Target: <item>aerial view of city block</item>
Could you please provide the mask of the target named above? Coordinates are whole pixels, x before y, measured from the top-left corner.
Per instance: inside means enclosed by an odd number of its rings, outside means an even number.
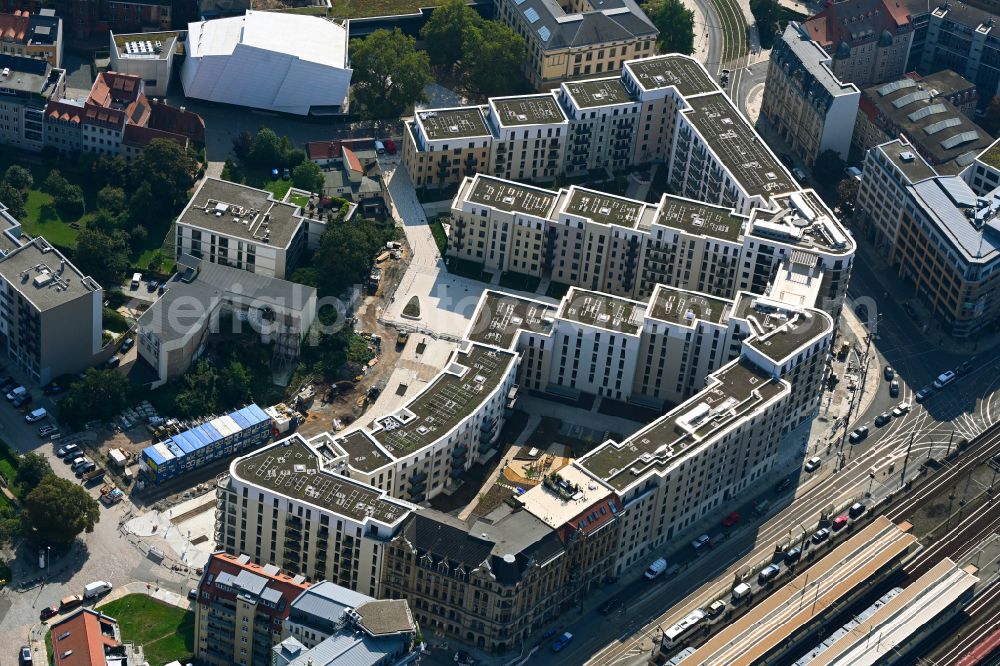
[[[1000,3],[985,0],[0,0],[0,385],[0,666],[523,666],[1000,666]]]

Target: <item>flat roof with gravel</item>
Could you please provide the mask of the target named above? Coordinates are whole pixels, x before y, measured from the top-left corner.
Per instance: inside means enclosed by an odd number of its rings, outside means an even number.
[[[647,474],[656,471],[661,472],[698,446],[733,428],[757,411],[789,390],[787,383],[773,378],[745,361],[737,360],[710,375],[709,385],[670,412],[621,443],[608,442],[577,461],[580,466],[620,491],[642,480]]]
[[[605,193],[573,186],[570,190],[562,212],[581,217],[604,225],[615,225],[632,229],[639,227],[644,215],[651,219],[653,207],[642,202]]]
[[[540,217],[546,217],[556,198],[557,193],[547,190],[479,174],[464,200],[506,212],[515,212]]]
[[[692,108],[684,113],[725,166],[748,194],[765,197],[798,189],[790,175],[768,149],[759,135],[736,109],[727,96],[720,92],[686,99]]]
[[[671,195],[665,195],[655,222],[660,225],[677,229],[693,235],[699,235],[732,242],[740,242],[744,227],[748,221],[747,217],[736,214],[733,210]]]
[[[691,58],[675,54],[671,54],[627,62],[625,66],[630,70],[643,89],[649,91],[674,86],[682,96],[687,96],[718,91],[718,87],[698,62]]]
[[[231,472],[239,478],[295,500],[307,502],[321,509],[359,521],[371,518],[390,525],[396,523],[410,512],[409,506],[396,501],[383,492],[325,469],[320,464],[321,456],[297,434],[232,462]]]
[[[556,100],[551,94],[534,95],[517,97],[490,98],[489,102],[500,124],[504,127],[561,123],[567,123],[566,117]]]
[[[492,345],[509,350],[516,342],[517,334],[521,331],[528,331],[548,335],[552,330],[558,307],[498,291],[487,290],[481,299],[466,338],[475,342]]]
[[[348,454],[351,466],[364,472],[371,472],[392,461],[387,454],[377,447],[373,439],[361,430],[356,430],[341,436],[335,436],[333,441]]]
[[[569,82],[563,84],[576,106],[581,109],[629,103],[636,101],[622,83],[619,77],[612,78]]]
[[[660,283],[653,292],[646,316],[668,322],[693,327],[698,320],[717,324],[727,322],[731,313],[734,303],[730,300],[713,296],[703,293],[674,288]]]
[[[563,319],[615,332],[637,335],[641,329],[645,313],[645,305],[641,303],[603,293],[574,288],[570,289],[561,304],[559,315]]]
[[[434,141],[452,138],[459,139],[482,136],[489,136],[490,132],[486,124],[481,107],[474,106],[448,109],[438,109],[416,112],[417,119],[427,139]]]

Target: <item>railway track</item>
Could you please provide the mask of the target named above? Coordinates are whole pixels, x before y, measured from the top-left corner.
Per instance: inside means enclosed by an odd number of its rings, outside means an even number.
[[[746,66],[749,47],[748,48],[747,35],[748,27],[745,16],[736,0],[711,0],[718,15],[723,36],[723,46],[720,58],[720,69],[727,68],[735,70]]]

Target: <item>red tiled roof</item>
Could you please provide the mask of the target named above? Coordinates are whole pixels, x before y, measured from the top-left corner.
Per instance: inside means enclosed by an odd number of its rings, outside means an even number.
[[[349,170],[357,172],[362,172],[362,166],[359,160],[353,151],[346,147],[342,147],[342,152],[344,161]]]
[[[909,12],[900,0],[842,0],[830,4],[824,9],[804,22],[810,38],[816,41],[832,55],[843,41],[851,45],[878,39],[885,29],[894,37],[901,29],[910,25]]]
[[[85,608],[51,626],[54,666],[105,666],[105,648],[121,645],[114,637],[115,620],[90,609]]]
[[[201,116],[193,112],[171,106],[161,102],[153,102],[150,106],[150,113],[148,127],[184,136],[196,143],[205,144],[205,124]]]
[[[337,141],[312,141],[306,143],[306,149],[307,155],[310,160],[336,158],[341,156],[341,142]]]
[[[59,101],[49,101],[46,108],[46,115],[51,118],[58,118],[65,121],[70,121],[79,125],[81,111],[80,107],[63,103]]]
[[[615,518],[616,512],[620,510],[621,502],[615,494],[593,504],[562,526],[558,531],[561,540],[565,543],[575,531],[581,531],[585,534],[590,534],[600,529]],[[615,506],[616,510],[612,512],[611,503]],[[586,523],[582,528],[581,526],[586,517]]]
[[[6,41],[24,42],[30,21],[28,10],[21,11],[17,10],[11,14],[0,14],[0,38]]]
[[[267,587],[278,590],[284,600],[285,604],[279,604],[280,608],[270,608],[266,606],[259,606],[258,611],[278,619],[285,619],[291,611],[291,602],[302,592],[309,588],[311,584],[303,578],[297,582],[295,577],[285,572],[270,573],[262,566],[249,561],[244,563],[240,562],[238,557],[225,553],[215,553],[211,557],[205,569],[205,573],[199,586],[200,591],[206,590],[206,583],[210,576],[213,582],[218,578],[219,573],[226,572],[237,576],[241,571],[247,571],[267,579]],[[219,589],[213,584],[209,584],[207,588],[212,596],[220,596],[227,599],[235,598],[234,594]]]

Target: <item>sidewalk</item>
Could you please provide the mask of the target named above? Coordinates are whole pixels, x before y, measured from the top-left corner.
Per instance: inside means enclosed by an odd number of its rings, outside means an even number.
[[[132,594],[143,594],[169,605],[188,610],[194,610],[193,602],[177,594],[163,588],[150,584],[138,582],[134,582],[115,588],[98,602],[94,607],[98,609],[116,600]]]

